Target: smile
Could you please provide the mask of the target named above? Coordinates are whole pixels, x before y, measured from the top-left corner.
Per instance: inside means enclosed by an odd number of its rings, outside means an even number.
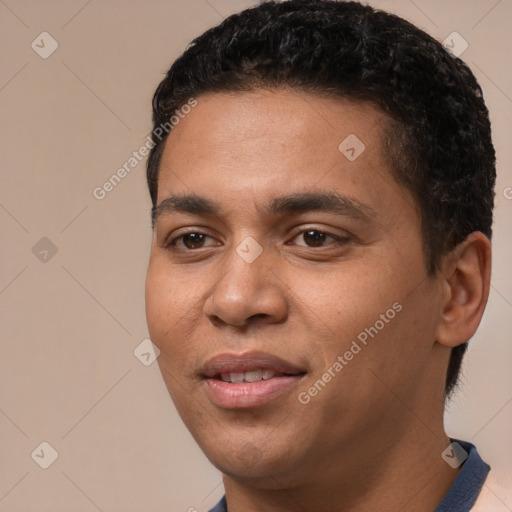
[[[260,407],[273,401],[291,391],[305,375],[306,371],[291,363],[275,356],[259,352],[250,352],[243,354],[222,354],[209,360],[204,367],[202,374],[205,385],[205,392],[212,403],[219,407],[226,409],[238,409]]]

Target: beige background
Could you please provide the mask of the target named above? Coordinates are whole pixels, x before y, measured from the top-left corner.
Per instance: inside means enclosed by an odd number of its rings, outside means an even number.
[[[147,335],[144,311],[144,282],[150,243],[150,202],[145,183],[145,162],[141,162],[101,201],[92,195],[145,142],[150,130],[150,101],[154,90],[170,65],[195,35],[254,2],[241,0],[67,0],[0,0],[0,118],[2,122],[0,209],[1,244],[0,289],[0,512],[99,511],[109,512],[207,510],[222,495],[221,476],[202,455],[181,422],[166,391],[157,364],[146,367],[132,353]],[[483,87],[492,120],[498,163],[493,279],[489,306],[464,365],[463,387],[452,402],[445,419],[449,435],[477,443],[480,452],[499,474],[502,488],[494,490],[511,511],[512,497],[503,490],[512,487],[512,344],[510,338],[512,310],[512,280],[510,270],[512,191],[510,120],[512,115],[511,0],[395,0],[374,0],[371,4],[400,14],[441,40],[457,30],[470,45],[461,57],[469,63]],[[30,455],[45,440],[58,452],[58,459],[47,469],[42,469]],[[30,45],[45,30],[58,42],[58,49],[45,60]],[[47,241],[39,242],[44,236],[58,249],[53,256]]]

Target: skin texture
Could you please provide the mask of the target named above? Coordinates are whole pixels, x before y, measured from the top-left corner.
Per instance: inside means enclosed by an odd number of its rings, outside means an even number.
[[[223,472],[229,511],[394,511],[431,512],[441,500],[458,474],[440,456],[450,442],[443,428],[444,386],[450,348],[468,340],[478,327],[489,293],[490,245],[484,234],[474,233],[443,259],[442,270],[434,277],[427,276],[420,227],[420,215],[412,194],[392,179],[381,139],[386,117],[373,105],[323,97],[284,88],[240,93],[217,93],[198,96],[198,105],[170,132],[160,167],[158,205],[171,193],[198,194],[219,203],[219,217],[165,212],[157,217],[146,285],[146,312],[151,339],[161,352],[158,360],[164,381],[182,419],[211,462]],[[289,361],[308,372],[291,391],[259,408],[228,410],[210,402],[199,370],[210,357],[227,352],[239,355],[251,350],[265,351]],[[276,195],[334,190],[368,206],[368,219],[318,211],[302,212],[273,217],[262,206]],[[347,351],[360,332],[373,325],[397,302],[403,307],[306,405],[297,400]],[[337,146],[352,133],[366,145],[359,157],[350,162]],[[259,242],[263,252],[250,264],[235,251],[248,236]],[[178,239],[173,251],[165,244],[187,231],[207,234],[203,241]],[[328,236],[320,242],[300,231],[313,229],[341,238],[342,243]]]

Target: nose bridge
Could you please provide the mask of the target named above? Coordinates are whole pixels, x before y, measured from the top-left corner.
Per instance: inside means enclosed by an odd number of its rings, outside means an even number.
[[[262,245],[254,238],[250,236],[246,236],[243,240],[233,247],[231,253],[228,257],[226,263],[226,271],[216,284],[214,293],[218,296],[221,291],[227,294],[226,298],[233,301],[233,307],[235,301],[242,302],[250,300],[251,296],[256,296],[261,294],[262,290],[262,277],[269,283],[267,274],[269,261]]]
[[[235,325],[245,324],[250,317],[257,316],[272,317],[276,322],[283,316],[286,304],[285,298],[273,272],[271,271],[270,254],[257,240],[250,236],[246,236],[243,240],[233,247],[232,252],[226,260],[225,271],[216,283],[210,300],[205,303],[205,314],[215,316],[227,323]]]
[[[261,256],[264,250],[262,245],[255,239],[251,236],[246,236],[236,247],[235,252],[245,263],[249,265],[253,264],[256,260],[260,258],[260,264],[261,262]]]

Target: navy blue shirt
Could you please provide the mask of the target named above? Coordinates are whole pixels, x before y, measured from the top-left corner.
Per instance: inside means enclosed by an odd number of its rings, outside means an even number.
[[[434,512],[469,512],[475,503],[490,469],[490,466],[483,461],[479,455],[475,446],[471,443],[454,439],[450,441],[457,442],[468,453],[468,457],[463,464],[454,482],[445,496]],[[225,495],[218,504],[208,512],[227,512]]]

